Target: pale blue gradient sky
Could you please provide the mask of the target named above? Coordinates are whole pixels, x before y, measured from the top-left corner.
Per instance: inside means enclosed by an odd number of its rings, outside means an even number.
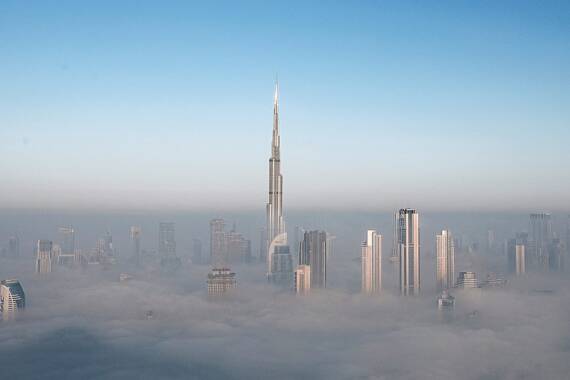
[[[262,208],[266,200],[267,160],[270,150],[273,78],[277,71],[280,79],[285,207],[302,207],[391,209],[404,206],[445,210],[570,208],[570,150],[570,4],[566,2],[487,1],[399,2],[200,2],[150,2],[2,1],[0,5],[0,207],[56,207],[157,209]]]

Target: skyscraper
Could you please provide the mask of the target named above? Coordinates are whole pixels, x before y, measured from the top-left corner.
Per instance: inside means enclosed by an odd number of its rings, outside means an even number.
[[[507,254],[508,268],[511,273],[518,275],[522,275],[526,273],[527,254],[528,240],[528,233],[517,233],[515,239],[510,239],[507,243]]]
[[[551,215],[547,213],[532,213],[530,217],[529,246],[528,250],[531,256],[533,263],[541,270],[549,270],[549,258],[548,247],[553,237]]]
[[[418,295],[420,291],[420,254],[419,215],[415,209],[400,209],[397,217],[398,235],[398,249],[400,264],[400,291],[402,295]]]
[[[227,264],[226,255],[227,250],[225,245],[226,241],[225,236],[225,220],[217,218],[219,219],[212,219],[210,222],[210,261],[212,265],[217,266],[223,266]]]
[[[141,226],[131,226],[130,231],[130,245],[132,258],[133,262],[137,265],[142,265],[141,250]]]
[[[380,235],[374,230],[367,230],[367,240],[362,243],[361,273],[362,277],[362,291],[369,294],[378,293],[381,291],[381,278],[382,267],[381,263],[382,257],[382,235]]]
[[[159,237],[158,252],[163,258],[171,256],[174,257],[176,256],[175,226],[175,224],[171,222],[161,222],[159,225]]]
[[[276,82],[274,98],[273,123],[273,129],[271,149],[271,155],[269,159],[269,177],[268,202],[266,206],[266,218],[267,226],[266,230],[267,236],[267,256],[269,277],[271,273],[273,252],[271,250],[274,246],[287,244],[287,239],[284,226],[282,197],[283,185],[283,178],[281,174],[279,121],[279,112],[278,99],[279,93],[278,84]]]
[[[270,247],[272,254],[271,256],[269,272],[267,277],[269,282],[285,288],[292,289],[294,277],[293,266],[293,261],[289,245],[283,244],[275,244]]]
[[[58,264],[71,266],[73,264],[75,255],[75,230],[71,227],[60,227],[58,230],[60,236],[60,240],[61,252],[57,260]]]
[[[454,247],[454,241],[451,233],[447,230],[442,230],[442,232],[436,236],[436,277],[438,292],[453,287],[455,278],[454,269],[455,256]]]
[[[25,293],[19,281],[14,279],[4,280],[0,281],[0,312],[3,320],[13,319],[19,311],[25,309]]]
[[[45,240],[38,240],[37,245],[36,269],[36,273],[50,273],[52,270],[52,247],[53,245],[51,241]]]
[[[168,272],[172,272],[178,269],[182,263],[180,258],[176,254],[175,225],[173,222],[161,222],[159,225],[159,243],[158,247],[159,255],[161,256],[160,261],[162,269]]]
[[[311,271],[310,266],[306,265],[299,265],[295,271],[295,293],[302,295],[308,295],[310,291],[311,285]]]
[[[300,244],[299,259],[298,265],[309,265],[311,269],[311,288],[326,288],[327,262],[327,233],[324,231],[313,230],[304,232],[303,239]]]

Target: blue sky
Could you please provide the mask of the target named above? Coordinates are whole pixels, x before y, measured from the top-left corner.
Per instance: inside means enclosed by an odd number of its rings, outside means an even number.
[[[4,1],[0,3],[0,173],[0,207],[173,209],[262,208],[266,202],[267,160],[270,150],[273,80],[277,72],[280,80],[285,207],[388,209],[401,207],[448,210],[569,208],[570,36],[570,4],[566,2],[485,1],[397,2],[224,2]]]

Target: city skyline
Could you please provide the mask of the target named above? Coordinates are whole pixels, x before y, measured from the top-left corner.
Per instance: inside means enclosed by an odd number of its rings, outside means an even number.
[[[553,210],[567,203],[570,178],[559,166],[570,158],[564,143],[568,136],[568,70],[570,58],[566,45],[570,27],[557,16],[568,12],[569,5],[557,4],[541,7],[508,3],[471,5],[450,3],[445,7],[425,4],[413,13],[411,5],[391,3],[354,6],[330,5],[322,17],[318,8],[311,5],[294,17],[275,17],[289,12],[280,4],[261,9],[247,2],[238,15],[220,5],[183,6],[176,12],[146,4],[137,10],[123,4],[112,14],[100,14],[88,5],[68,4],[77,20],[72,22],[67,13],[40,3],[31,8],[13,3],[3,5],[1,16],[5,43],[0,47],[2,80],[8,91],[0,94],[1,151],[6,152],[0,170],[6,181],[0,192],[0,208],[34,208],[150,210],[258,209],[263,198],[265,144],[271,137],[266,127],[272,79],[276,72],[281,77],[283,137],[288,209],[316,208],[393,210],[403,206],[427,210]],[[235,37],[216,32],[202,33],[209,21],[235,31]],[[390,166],[402,143],[409,147],[407,156]],[[238,54],[232,65],[221,59],[228,50]],[[16,27],[23,18],[34,20],[28,29]],[[362,199],[379,195],[383,202],[372,205]],[[319,181],[305,181],[315,172],[323,173]],[[85,26],[78,32],[68,32],[78,21]],[[220,176],[228,162],[233,162],[230,174]],[[39,157],[44,146],[50,146],[50,155]],[[91,48],[84,48],[80,38],[89,38]],[[259,70],[252,70],[251,61],[259,58]],[[163,16],[156,21],[148,16],[157,12]],[[215,13],[220,19],[200,18]],[[274,20],[277,25],[269,25],[261,19]],[[334,25],[345,25],[342,34]],[[325,135],[327,144],[317,144]],[[104,51],[107,60],[97,58]]]

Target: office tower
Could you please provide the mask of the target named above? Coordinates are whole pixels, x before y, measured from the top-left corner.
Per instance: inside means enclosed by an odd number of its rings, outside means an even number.
[[[199,238],[195,238],[193,239],[192,240],[192,262],[196,264],[201,264],[203,263],[202,250],[202,242]]]
[[[176,254],[175,228],[175,224],[171,222],[161,222],[159,225],[159,237],[158,252],[160,257],[161,268],[168,272],[172,272],[178,269],[182,263],[180,258]]]
[[[210,222],[210,263],[215,266],[222,266],[227,264],[226,251],[227,251],[226,246],[225,225],[225,221],[222,219],[212,219]]]
[[[97,240],[95,251],[96,260],[100,263],[109,263],[113,257],[114,253],[112,237],[109,232],[105,232],[107,233],[102,237]]]
[[[443,311],[449,310],[453,310],[455,305],[455,301],[454,297],[449,294],[447,290],[443,290],[437,300],[438,310]]]
[[[18,234],[14,235],[9,238],[8,247],[8,253],[10,257],[18,257],[20,253],[20,240]]]
[[[311,285],[311,270],[310,266],[306,265],[299,265],[295,271],[295,293],[302,295],[308,295],[310,291]]]
[[[252,261],[251,252],[251,241],[244,238],[242,234],[235,231],[235,226],[234,229],[228,233],[225,234],[225,246],[227,251],[226,253],[227,261],[232,263],[239,262],[244,263],[248,263]]]
[[[293,285],[294,276],[293,269],[293,261],[289,245],[277,244],[273,243],[271,247],[271,253],[272,251],[268,276],[268,282],[290,289]]]
[[[51,241],[45,240],[38,240],[37,245],[36,269],[36,273],[50,273],[52,270],[52,254],[53,256],[52,247],[53,245]]]
[[[397,217],[398,235],[398,249],[400,265],[400,291],[402,295],[418,295],[420,291],[420,254],[419,215],[416,210],[410,209],[400,209]]]
[[[270,272],[274,266],[272,257],[275,252],[271,250],[278,245],[287,245],[287,238],[284,225],[283,214],[282,194],[283,186],[283,179],[280,168],[280,146],[279,123],[278,90],[278,84],[276,83],[274,98],[273,123],[273,129],[271,149],[271,156],[269,159],[269,175],[268,202],[266,205],[267,256],[268,272],[268,278],[272,277]]]
[[[509,272],[517,275],[522,275],[526,273],[527,254],[528,238],[528,234],[524,233],[518,233],[514,239],[510,239],[507,243],[507,254],[508,266]]]
[[[460,272],[457,281],[456,287],[465,289],[470,288],[478,288],[479,286],[476,273],[474,272]]]
[[[58,231],[60,239],[61,252],[56,262],[61,265],[67,265],[69,266],[73,264],[75,252],[75,232],[72,226],[68,227],[59,227]]]
[[[309,265],[311,269],[311,288],[326,288],[327,260],[327,233],[324,231],[313,230],[315,231],[306,231],[303,235],[303,239],[300,244],[299,265]]]
[[[237,284],[236,278],[236,274],[232,272],[227,268],[214,268],[208,275],[207,283],[208,291],[208,295],[222,295],[232,289],[236,288]]]
[[[453,287],[455,278],[454,269],[455,255],[454,242],[452,234],[449,230],[442,230],[441,234],[436,235],[436,279],[438,292]]]
[[[25,309],[25,293],[19,281],[14,279],[4,280],[0,281],[0,312],[3,320],[9,320],[15,318],[19,311]]]
[[[159,238],[158,251],[159,255],[164,257],[169,256],[176,256],[175,226],[175,224],[171,222],[160,222],[159,225]]]
[[[556,238],[551,240],[548,246],[548,252],[549,260],[548,258],[549,266],[549,270],[555,272],[559,272],[563,271],[564,267],[564,248],[562,243],[560,239]]]
[[[548,246],[553,238],[551,215],[547,213],[532,213],[530,217],[529,244],[528,250],[534,264],[536,264],[537,268],[543,270],[548,270],[549,266],[549,261]]]
[[[53,244],[52,249],[52,263],[57,263],[59,264],[61,259],[62,253],[62,249],[60,245],[58,244]]]
[[[382,235],[379,235],[376,230],[367,230],[367,240],[362,243],[361,273],[362,279],[362,292],[369,294],[379,293],[382,287],[381,284],[382,275],[381,277],[382,267],[381,263],[382,255]]]
[[[130,243],[131,257],[133,261],[136,265],[142,265],[141,248],[141,235],[142,231],[140,226],[131,226],[130,231]]]

